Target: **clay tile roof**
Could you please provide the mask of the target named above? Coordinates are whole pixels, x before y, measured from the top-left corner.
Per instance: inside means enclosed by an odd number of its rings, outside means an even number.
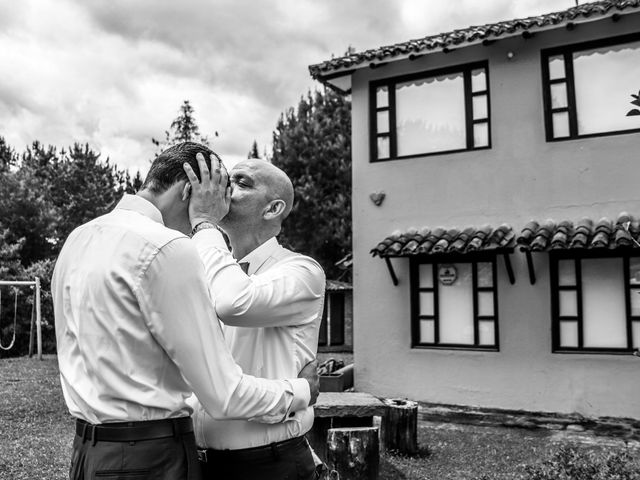
[[[640,7],[640,0],[603,0],[581,4],[563,11],[524,18],[465,28],[400,43],[359,52],[350,53],[344,56],[325,61],[308,67],[312,78],[322,81],[322,77],[343,71],[348,74],[347,70],[359,67],[371,62],[378,62],[391,59],[400,55],[409,56],[418,56],[447,48],[452,48],[464,44],[469,44],[487,40],[494,40],[502,36],[518,34],[524,31],[535,31],[594,17],[600,17]]]
[[[581,249],[605,249],[628,248],[640,248],[638,241],[640,237],[640,218],[635,218],[624,212],[619,215],[615,221],[605,217],[597,221],[588,218],[584,218],[576,222],[565,221],[557,223],[553,220],[547,220],[542,223],[532,221],[526,224],[516,241],[522,251],[531,251],[538,252],[554,250]]]
[[[404,232],[396,231],[381,241],[371,252],[373,256],[385,257],[457,253],[466,254],[481,251],[512,252],[515,245],[515,234],[509,225],[504,224],[494,229],[488,225],[480,228],[469,227],[462,230],[454,228],[448,229],[439,227],[432,230],[428,228],[417,229],[413,228]]]

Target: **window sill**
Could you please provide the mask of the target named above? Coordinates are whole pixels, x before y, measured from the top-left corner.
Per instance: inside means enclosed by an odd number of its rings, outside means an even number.
[[[499,352],[499,347],[491,346],[492,347],[477,346],[455,345],[430,345],[419,344],[410,346],[412,350],[434,350],[457,351],[486,352]]]
[[[377,163],[393,161],[398,160],[403,160],[442,155],[454,154],[456,153],[473,152],[483,150],[489,150],[492,148],[490,144],[489,146],[473,148],[469,149],[468,148],[462,149],[453,150],[437,152],[416,154],[410,155],[376,159],[372,158],[370,159],[370,163]]]
[[[633,356],[633,350],[624,349],[624,350],[597,349],[557,349],[550,352],[553,354],[583,355],[600,355]]]

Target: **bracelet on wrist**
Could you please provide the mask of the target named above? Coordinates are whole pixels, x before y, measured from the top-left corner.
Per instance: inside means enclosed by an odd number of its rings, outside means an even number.
[[[209,221],[205,220],[198,223],[193,227],[191,232],[190,235],[192,237],[198,232],[205,229],[216,228],[217,228],[216,225]]]

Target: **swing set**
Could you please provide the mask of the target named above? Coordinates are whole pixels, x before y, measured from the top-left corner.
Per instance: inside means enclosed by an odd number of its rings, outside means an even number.
[[[33,297],[31,316],[29,340],[29,358],[33,353],[33,337],[34,323],[36,328],[37,348],[38,359],[42,361],[42,343],[41,320],[41,289],[40,280],[37,276],[34,281],[4,281],[0,280],[0,287],[4,286],[12,286],[14,295],[13,330],[13,335],[8,345],[4,345],[0,335],[0,349],[7,351],[14,347],[16,338],[17,320],[19,289],[20,286],[30,286],[33,290]],[[2,289],[0,288],[0,328],[2,319]]]

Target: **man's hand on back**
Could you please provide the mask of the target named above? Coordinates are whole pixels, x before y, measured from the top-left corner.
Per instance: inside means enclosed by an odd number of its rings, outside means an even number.
[[[315,358],[314,360],[306,364],[300,372],[297,378],[304,378],[309,382],[311,395],[311,399],[309,405],[310,407],[316,403],[320,388],[319,377],[317,368],[319,364]]]
[[[211,155],[212,174],[207,166],[203,154],[199,153],[195,156],[199,165],[201,179],[200,181],[189,164],[185,163],[184,168],[191,186],[191,192],[189,206],[189,216],[192,227],[202,222],[209,222],[215,225],[228,213],[231,199],[231,190],[228,181],[228,172],[217,156]]]

